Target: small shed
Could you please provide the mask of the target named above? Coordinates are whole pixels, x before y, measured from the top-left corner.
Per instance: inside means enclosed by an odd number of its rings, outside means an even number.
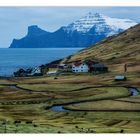
[[[46,73],[48,74],[46,75],[56,75],[57,73],[57,71],[51,71]]]
[[[127,78],[123,75],[116,75],[115,77],[115,81],[125,81],[126,79]]]

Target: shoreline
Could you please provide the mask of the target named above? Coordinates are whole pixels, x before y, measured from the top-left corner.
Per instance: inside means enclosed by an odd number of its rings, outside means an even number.
[[[16,63],[15,55],[14,57],[12,56],[10,59],[11,59],[13,60],[9,60],[9,59],[8,57],[8,61],[13,61],[12,62],[12,66],[11,65],[8,65],[12,67],[9,67],[11,68],[7,67],[8,63],[9,64],[8,62],[4,60],[3,56],[1,57],[2,59],[4,62],[2,63],[1,68],[0,66],[1,71],[0,78],[14,77],[14,74],[12,74],[22,68],[25,69],[38,67],[42,65],[45,65],[52,64],[56,61],[60,61],[64,59],[66,57],[68,57],[75,54],[75,53],[80,51],[86,48],[77,47],[73,48],[65,48],[61,47],[61,48],[20,48],[21,49],[14,48],[10,49],[10,50],[14,49],[20,50],[19,51],[20,53],[18,54],[22,54],[22,49],[23,49],[27,50],[28,53],[28,50],[28,49],[30,50],[34,49],[41,50],[43,49],[48,50],[53,50],[48,52],[50,52],[50,55],[46,56],[44,54],[42,55],[42,52],[44,52],[44,51],[40,51],[41,53],[41,55],[45,59],[43,59],[39,57],[36,58],[35,61],[38,59],[39,61],[38,62],[34,64],[34,62],[32,65],[32,63],[34,59],[29,60],[30,62],[31,63],[27,63],[27,67],[26,65],[24,67],[24,63],[26,64],[26,60],[25,62],[23,61],[22,63],[22,58],[24,61],[26,54],[26,53],[24,54],[23,55],[23,59],[21,56],[20,61],[17,61]],[[62,55],[58,54],[58,56],[55,54],[55,50],[60,50],[60,53],[62,49]],[[6,53],[5,57],[10,55],[11,55],[9,51],[7,52],[9,53]],[[5,50],[9,50],[9,49],[10,48],[0,48],[0,49]],[[36,50],[35,53],[33,51],[33,55],[36,54]],[[6,63],[6,66],[4,65],[3,64],[5,62]],[[51,57],[53,55],[56,57]],[[14,51],[12,51],[13,53],[14,53]],[[2,51],[4,52],[6,51]],[[32,52],[31,50],[30,52]],[[14,54],[11,54],[13,55],[14,55]],[[43,61],[44,60],[46,61]]]
[[[28,68],[33,68],[43,66],[41,65],[47,66],[51,64],[53,64],[57,62],[58,63],[62,61],[64,59],[58,59],[56,60],[49,62],[51,63],[41,64],[37,66],[33,67],[28,66],[30,67]],[[17,71],[15,71],[14,70],[13,75],[9,75],[5,76],[0,75],[0,78],[6,79],[7,78],[15,78],[14,73],[15,72]],[[21,78],[32,77],[39,77],[37,76],[26,76],[24,77]],[[18,70],[20,69],[22,68],[18,68]],[[20,76],[19,77],[20,79]],[[17,76],[17,78],[18,78],[18,77]]]

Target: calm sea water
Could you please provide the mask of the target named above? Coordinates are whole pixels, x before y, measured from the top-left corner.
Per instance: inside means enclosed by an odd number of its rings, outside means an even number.
[[[40,64],[45,64],[50,62],[64,57],[69,55],[73,54],[82,49],[83,48],[48,48],[34,49],[5,49],[1,48],[0,51],[0,76],[10,76],[14,73],[13,72],[20,68],[27,68],[42,65]]]

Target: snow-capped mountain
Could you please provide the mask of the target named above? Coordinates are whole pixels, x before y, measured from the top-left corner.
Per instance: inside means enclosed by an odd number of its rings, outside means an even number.
[[[74,31],[75,31],[75,30],[79,32],[86,33],[94,26],[96,26],[97,30],[96,31],[100,33],[101,31],[102,33],[103,27],[104,27],[108,26],[115,34],[118,30],[125,30],[131,27],[132,26],[136,25],[137,23],[129,19],[112,18],[98,13],[92,14],[94,13],[89,12],[86,16],[83,17],[78,20],[77,20],[65,27],[64,26],[65,31],[69,32]],[[113,35],[113,32],[112,33]]]
[[[67,26],[64,26],[54,32],[48,32],[41,29],[37,26],[36,25],[30,26],[28,27],[28,31],[27,35],[23,38],[18,40],[15,38],[10,46],[10,48],[45,48],[56,47],[54,48],[61,47],[87,47],[96,43],[107,37],[112,35],[117,34],[137,24],[136,22],[129,19],[125,19],[113,18],[97,13],[94,14],[90,12],[83,17],[78,20],[75,21]]]

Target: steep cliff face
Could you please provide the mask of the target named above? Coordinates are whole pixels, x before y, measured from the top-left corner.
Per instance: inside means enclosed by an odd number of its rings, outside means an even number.
[[[127,29],[132,26],[136,25],[137,23],[133,21],[128,19],[124,19],[112,18],[102,15],[98,13],[92,14],[93,13],[88,13],[87,15],[72,23],[67,26],[64,26],[54,32],[48,32],[41,29],[37,26],[36,25],[30,26],[28,28],[28,32],[26,36],[24,38],[20,39],[14,39],[10,46],[10,48],[47,48],[56,47],[54,48],[61,47],[87,47],[98,42],[107,37],[112,35],[117,34]]]
[[[28,31],[27,35],[28,37],[39,36],[49,34],[49,32],[47,32],[41,29],[36,25],[32,25],[34,26],[30,26],[28,27]]]

